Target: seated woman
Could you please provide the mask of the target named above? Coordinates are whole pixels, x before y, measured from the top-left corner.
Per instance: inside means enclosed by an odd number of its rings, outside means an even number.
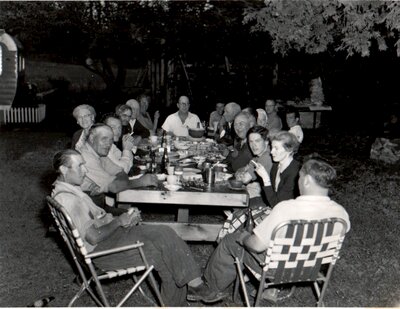
[[[79,151],[81,146],[83,145],[86,140],[89,130],[94,123],[95,118],[96,114],[95,109],[91,106],[86,104],[82,104],[74,108],[73,112],[73,116],[77,121],[78,124],[81,128],[73,134],[71,144],[71,148],[75,149]]]
[[[251,211],[254,222],[257,224],[263,220],[270,212],[272,207],[282,201],[292,199],[298,196],[298,176],[301,164],[292,157],[297,152],[299,145],[297,138],[292,134],[285,131],[281,131],[274,135],[271,140],[271,153],[273,162],[270,174],[262,164],[255,162],[255,171],[261,178],[263,182],[263,189],[268,207],[257,205],[251,207]],[[227,234],[232,233],[239,229],[243,228],[244,223],[247,221],[247,209],[242,209],[235,212],[228,217],[219,234],[217,241],[219,241]]]
[[[294,154],[297,153],[299,146],[299,142],[293,134],[286,131],[281,131],[273,136],[271,140],[271,154],[274,162],[270,174],[261,164],[257,164],[256,171],[263,181],[264,185],[263,190],[266,196],[267,201],[270,206],[273,207],[278,203],[284,200],[293,199],[299,195],[298,186],[297,184],[299,172],[301,165],[298,161],[293,158]]]

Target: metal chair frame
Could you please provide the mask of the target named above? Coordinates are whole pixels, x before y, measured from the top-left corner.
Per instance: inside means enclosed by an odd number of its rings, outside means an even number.
[[[321,220],[293,220],[281,223],[273,230],[269,244],[269,246],[265,251],[265,258],[263,261],[255,254],[248,251],[256,260],[260,265],[262,269],[261,275],[246,265],[244,265],[256,279],[260,281],[258,288],[254,305],[258,306],[264,290],[272,286],[287,284],[293,284],[303,282],[308,282],[312,283],[317,297],[317,303],[318,307],[323,306],[323,298],[326,292],[329,280],[336,262],[339,257],[339,253],[342,246],[347,228],[347,224],[343,219],[337,218],[330,218]],[[250,303],[242,268],[243,263],[239,257],[235,257],[235,263],[237,268],[238,278],[236,282],[234,296],[236,300],[240,284],[245,300],[246,306],[250,307]],[[295,285],[293,285],[289,294],[277,300],[281,300],[291,296],[294,291]],[[326,273],[321,271],[321,265],[328,265]]]
[[[47,196],[46,199],[57,226],[71,254],[76,267],[78,271],[81,284],[79,291],[74,296],[69,303],[67,307],[71,307],[74,303],[82,294],[86,290],[98,306],[110,307],[110,304],[105,294],[100,281],[126,275],[132,275],[134,282],[133,286],[117,305],[117,307],[122,306],[131,295],[138,289],[144,297],[151,301],[153,306],[155,304],[144,292],[140,285],[145,279],[149,279],[152,288],[160,305],[164,306],[160,291],[152,272],[155,266],[148,264],[147,260],[142,247],[144,244],[138,241],[134,244],[96,252],[88,253],[76,227],[65,208],[52,197]],[[127,250],[138,250],[144,264],[124,269],[119,269],[108,271],[97,271],[91,259],[120,252]],[[90,285],[94,282],[97,291],[97,295]],[[139,273],[139,278],[135,275]]]

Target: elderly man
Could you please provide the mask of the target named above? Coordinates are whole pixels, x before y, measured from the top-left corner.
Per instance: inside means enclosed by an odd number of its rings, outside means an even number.
[[[85,161],[81,155],[74,150],[69,149],[60,152],[55,155],[53,162],[54,169],[59,173],[51,195],[66,209],[76,226],[88,251],[94,252],[132,244],[140,241],[144,243],[143,249],[150,264],[154,266],[161,280],[161,294],[166,306],[186,306],[186,300],[187,286],[190,293],[198,295],[205,301],[215,301],[216,293],[207,289],[200,276],[200,270],[188,246],[173,230],[166,226],[138,225],[140,218],[140,212],[136,209],[132,212],[127,212],[115,217],[106,213],[92,202],[88,195],[81,191],[81,187],[88,172]],[[133,267],[142,261],[136,251],[129,250],[93,259],[95,266],[105,271],[114,269]]]
[[[122,127],[121,128],[121,135],[130,134],[132,133],[132,129],[129,123],[130,119],[131,121],[132,114],[132,110],[129,106],[124,104],[121,104],[116,107],[116,113],[118,116],[121,122]]]
[[[216,110],[214,111],[210,114],[209,123],[209,127],[215,128],[213,129],[216,130],[224,112],[224,103],[217,103],[216,106]]]
[[[344,219],[347,223],[347,232],[350,228],[350,224],[349,217],[345,209],[340,205],[333,201],[328,197],[329,189],[336,177],[336,170],[324,161],[319,159],[311,159],[305,162],[300,172],[300,176],[298,184],[302,195],[294,199],[281,202],[273,208],[269,215],[262,220],[254,229],[252,234],[246,231],[239,231],[235,233],[227,235],[218,246],[212,255],[205,270],[204,276],[209,286],[213,291],[217,291],[220,297],[226,296],[226,290],[236,278],[236,270],[234,262],[234,256],[240,257],[243,256],[243,262],[255,270],[261,272],[260,266],[250,255],[247,250],[255,252],[260,254],[260,258],[263,259],[263,252],[268,248],[269,242],[272,232],[276,226],[283,222],[290,220],[316,220],[335,217]]]
[[[93,200],[96,204],[102,207],[108,212],[115,214],[120,214],[125,211],[124,209],[112,207],[105,204],[105,193],[117,193],[121,191],[138,187],[153,186],[157,185],[157,179],[155,175],[145,175],[138,179],[130,180],[127,174],[122,167],[115,163],[108,156],[113,144],[114,135],[112,129],[105,124],[96,124],[91,127],[86,143],[82,147],[80,151],[85,161],[88,171],[81,187]]]
[[[150,136],[150,130],[145,127],[140,121],[138,118],[140,114],[140,106],[139,102],[133,99],[131,99],[126,102],[126,105],[130,107],[132,112],[131,119],[129,120],[129,124],[131,132],[130,133],[134,135],[139,136],[143,138],[146,138]]]
[[[254,116],[246,112],[241,112],[234,118],[234,128],[237,138],[234,143],[234,147],[230,151],[226,159],[229,169],[234,172],[247,165],[253,156],[249,147],[247,140],[247,133],[249,129],[255,125],[256,121]]]
[[[233,122],[236,116],[241,112],[241,108],[239,104],[232,102],[227,104],[224,108],[224,113],[218,125],[219,131],[219,135],[216,139],[217,142],[225,145],[229,146],[233,145],[234,141],[236,138]]]
[[[281,130],[282,128],[282,122],[280,118],[277,113],[277,108],[276,103],[274,100],[268,99],[265,104],[265,108],[267,115],[267,123],[266,127],[269,131],[270,132],[276,132]]]
[[[181,96],[178,101],[177,106],[179,111],[168,116],[162,126],[163,130],[176,136],[184,136],[184,137],[189,135],[188,130],[190,128],[194,129],[197,128],[203,128],[199,118],[197,115],[189,112],[190,104],[188,96]]]
[[[133,152],[136,152],[137,148],[137,145],[140,141],[140,137],[133,137],[129,134],[125,134],[121,139],[122,151],[115,145],[120,141],[122,128],[121,120],[112,114],[110,114],[104,118],[103,122],[111,128],[113,132],[113,139],[114,143],[111,147],[109,152],[107,156],[112,162],[123,168],[124,172],[128,174],[132,166],[133,162]]]

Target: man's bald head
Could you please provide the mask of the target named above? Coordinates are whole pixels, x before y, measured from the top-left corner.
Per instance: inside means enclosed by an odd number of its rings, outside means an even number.
[[[184,114],[188,113],[190,105],[190,102],[188,97],[186,96],[183,96],[179,97],[177,105],[180,112]]]

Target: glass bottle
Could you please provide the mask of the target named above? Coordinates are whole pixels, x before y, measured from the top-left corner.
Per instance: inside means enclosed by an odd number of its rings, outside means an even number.
[[[252,233],[252,232],[254,228],[254,220],[252,214],[252,212],[250,206],[247,210],[247,219],[245,224],[245,228],[247,232]]]

